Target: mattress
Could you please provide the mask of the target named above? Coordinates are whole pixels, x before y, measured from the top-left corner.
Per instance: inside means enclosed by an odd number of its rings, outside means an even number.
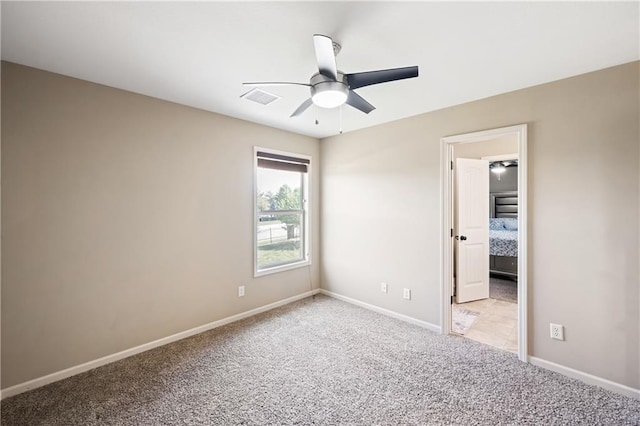
[[[516,257],[518,256],[518,230],[490,230],[489,233],[490,251],[490,255]]]

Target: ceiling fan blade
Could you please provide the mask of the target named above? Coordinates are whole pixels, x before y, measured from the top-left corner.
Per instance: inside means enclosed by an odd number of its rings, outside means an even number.
[[[293,117],[299,116],[311,106],[313,102],[311,98],[310,98],[306,100],[291,114],[290,118]]]
[[[353,91],[350,90],[347,97],[346,104],[347,104],[367,114],[374,110],[376,108],[368,102],[363,98]]]
[[[349,89],[355,89],[366,86],[376,84],[398,80],[417,77],[418,75],[418,66],[410,66],[412,67],[407,67],[374,71],[349,74],[346,75]]]
[[[310,87],[310,84],[305,83],[289,82],[244,82],[246,83],[241,83],[245,86],[273,86],[292,85],[298,85]]]
[[[337,68],[332,40],[330,37],[318,34],[313,35],[315,50],[319,73],[336,81],[337,81]]]

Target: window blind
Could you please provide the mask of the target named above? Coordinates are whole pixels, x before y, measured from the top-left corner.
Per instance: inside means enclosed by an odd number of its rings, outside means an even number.
[[[258,167],[273,169],[306,173],[308,172],[308,166],[310,163],[309,159],[300,158],[278,154],[259,151],[257,153]]]

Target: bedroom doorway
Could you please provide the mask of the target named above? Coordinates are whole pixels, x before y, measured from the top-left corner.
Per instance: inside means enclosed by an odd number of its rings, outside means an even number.
[[[517,353],[521,361],[527,361],[526,334],[526,189],[526,124],[510,127],[441,138],[442,182],[442,296],[441,322],[443,333],[459,335]]]

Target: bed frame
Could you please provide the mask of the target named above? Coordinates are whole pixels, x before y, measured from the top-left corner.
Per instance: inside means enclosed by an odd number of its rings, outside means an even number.
[[[509,191],[507,192],[496,192],[490,193],[490,218],[496,218],[504,217],[513,218],[518,218],[518,191]],[[517,257],[499,256],[490,255],[490,273],[507,276],[517,280],[518,261]]]

